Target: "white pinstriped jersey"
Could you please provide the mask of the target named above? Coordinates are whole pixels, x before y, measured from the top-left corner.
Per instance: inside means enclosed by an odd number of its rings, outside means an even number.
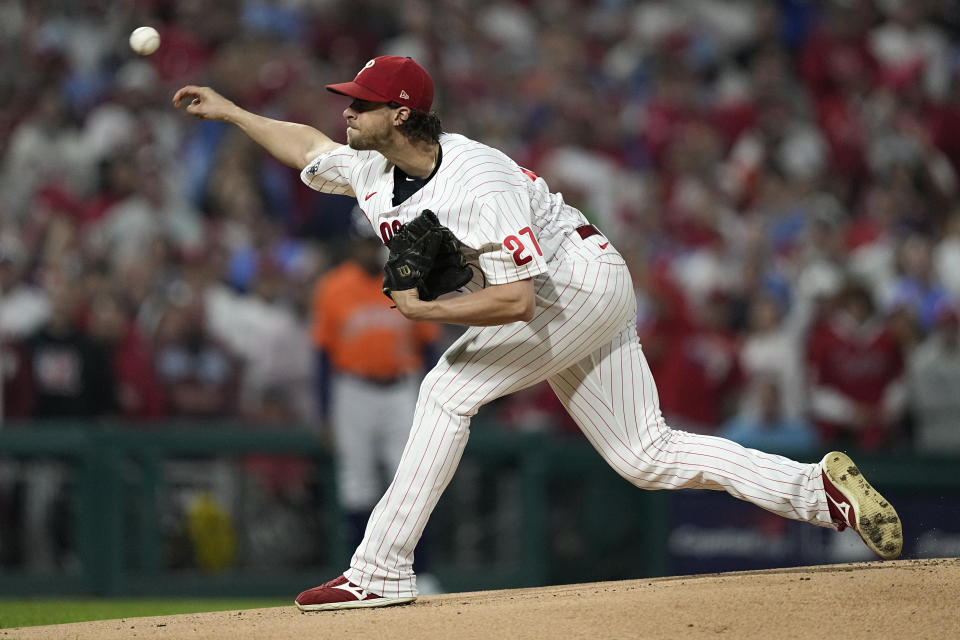
[[[519,166],[502,152],[458,134],[443,133],[440,138],[442,160],[440,168],[425,186],[400,205],[393,206],[394,178],[393,165],[377,151],[355,151],[346,145],[320,155],[304,168],[300,178],[311,188],[323,192],[355,196],[362,210],[385,242],[390,238],[394,230],[427,208],[467,246],[464,253],[468,261],[480,266],[487,284],[501,284],[537,276],[548,270],[546,264],[554,257],[564,236],[587,221],[579,211],[565,204],[561,194],[552,194],[544,180]],[[477,289],[481,281],[475,280],[467,289]]]

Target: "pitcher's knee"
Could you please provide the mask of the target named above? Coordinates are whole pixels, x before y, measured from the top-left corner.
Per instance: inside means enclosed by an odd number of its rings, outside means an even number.
[[[417,414],[414,423],[421,422],[430,423],[447,431],[457,432],[468,428],[470,420],[472,414],[466,413],[453,399],[431,398],[421,398],[421,402],[418,402]]]
[[[460,382],[451,383],[441,374],[434,376],[432,371],[424,380],[420,388],[417,405],[417,413],[434,413],[469,420],[485,402],[485,398],[478,390]]]

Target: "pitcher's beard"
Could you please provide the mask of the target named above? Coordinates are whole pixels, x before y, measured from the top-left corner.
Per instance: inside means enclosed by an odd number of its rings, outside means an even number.
[[[383,148],[389,139],[389,135],[385,132],[369,133],[365,135],[357,133],[355,129],[352,136],[348,131],[348,145],[355,150],[377,150]]]

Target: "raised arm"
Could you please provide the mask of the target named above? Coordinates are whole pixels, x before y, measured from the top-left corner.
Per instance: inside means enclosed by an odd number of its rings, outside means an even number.
[[[341,145],[318,130],[307,125],[271,119],[246,111],[210,88],[188,85],[178,90],[173,97],[173,106],[178,107],[187,102],[186,112],[198,118],[228,122],[236,125],[281,162],[300,171],[318,155]]]

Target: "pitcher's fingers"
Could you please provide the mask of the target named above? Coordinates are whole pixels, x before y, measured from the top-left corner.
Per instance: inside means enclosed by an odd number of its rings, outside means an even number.
[[[173,105],[179,107],[184,98],[189,96],[198,97],[198,87],[190,85],[183,87],[176,92],[173,98]]]

